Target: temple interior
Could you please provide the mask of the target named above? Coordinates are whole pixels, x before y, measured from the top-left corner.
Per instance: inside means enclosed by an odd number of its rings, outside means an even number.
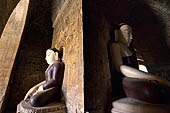
[[[121,23],[126,23],[132,27],[132,31],[133,43],[136,51],[136,55],[139,65],[144,65],[149,73],[160,76],[170,81],[170,4],[170,0],[91,0],[2,0],[0,3],[0,35],[4,38],[0,39],[0,88],[5,90],[3,94],[0,94],[0,113],[16,113],[17,106],[31,87],[45,79],[44,72],[48,66],[45,60],[45,51],[49,48],[53,47],[58,48],[63,47],[63,60],[66,66],[65,70],[63,86],[63,92],[66,99],[66,105],[68,113],[110,113],[112,108],[112,103],[114,99],[112,96],[114,93],[112,86],[112,77],[115,74],[112,69],[109,52],[109,47],[110,41],[114,36],[114,28]],[[14,59],[7,59],[6,54],[12,53],[14,47],[10,47],[10,44],[6,44],[6,48],[1,47],[2,44],[6,42],[1,39],[6,38],[3,34],[6,25],[11,22],[16,21],[17,18],[9,22],[10,15],[11,15],[15,8],[21,1],[29,1],[28,9],[23,13],[26,13],[26,17],[23,30],[21,34],[20,41],[18,41],[18,47],[16,47],[16,54],[14,55]],[[12,66],[5,75],[10,77],[4,83],[4,78],[3,74],[7,68],[3,62],[7,60],[9,62],[13,62]],[[22,27],[15,24],[11,24],[15,27]],[[16,15],[21,13],[16,9]],[[8,40],[12,39],[13,34],[12,33]],[[25,8],[25,4],[20,4]],[[6,30],[11,33],[11,31]]]

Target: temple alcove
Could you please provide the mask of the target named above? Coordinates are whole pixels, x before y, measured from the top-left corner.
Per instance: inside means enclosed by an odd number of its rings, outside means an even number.
[[[170,9],[170,4],[168,0],[162,0],[164,1],[158,0],[108,0],[107,2],[103,0],[98,0],[92,1],[88,0],[84,2],[84,7],[83,11],[84,15],[83,20],[84,18],[84,44],[84,48],[85,72],[85,110],[94,113],[108,113],[111,111],[107,111],[111,104],[112,93],[111,88],[111,78],[108,52],[107,51],[107,45],[110,39],[110,31],[113,31],[113,27],[121,23],[125,23],[130,25],[132,27],[133,31],[134,44],[137,50],[137,52],[144,60],[144,64],[147,68],[149,72],[158,75],[162,76],[169,80],[170,76],[169,77],[170,71],[170,62],[169,35],[170,35],[169,31],[169,17],[168,17]]]
[[[44,0],[37,0],[39,1],[30,0],[29,10],[28,13],[27,22],[19,48],[11,76],[10,83],[8,88],[9,90],[6,95],[6,100],[5,107],[6,113],[12,113],[16,112],[16,106],[24,97],[26,93],[30,88],[44,79],[44,72],[47,67],[45,59],[45,52],[47,48],[54,47],[58,48],[63,47],[64,54],[63,59],[66,65],[66,73],[64,83],[64,92],[66,96],[67,100],[66,104],[69,112],[72,113],[82,113],[84,110],[84,102],[83,79],[83,49],[82,20],[82,7],[81,0],[63,0],[59,1],[55,0],[54,1]]]
[[[9,84],[9,88],[6,105],[5,110],[4,112],[9,113],[16,113],[16,108],[18,103],[22,100],[29,89],[34,85],[44,80],[44,73],[46,69],[47,65],[45,59],[45,51],[49,48],[51,47],[52,39],[53,28],[52,27],[51,14],[49,8],[49,2],[46,1],[40,2],[42,0],[37,0],[39,1],[30,1],[29,9],[26,26],[22,38],[17,54],[17,56],[15,60],[15,64],[12,71],[11,78],[11,83]]]

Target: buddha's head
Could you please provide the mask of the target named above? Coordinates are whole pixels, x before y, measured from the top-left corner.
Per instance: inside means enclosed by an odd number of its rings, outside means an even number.
[[[125,24],[123,24],[120,28],[119,33],[120,33],[118,38],[117,41],[118,41],[128,46],[129,46],[132,41],[132,29],[129,25]]]
[[[51,65],[57,60],[59,60],[59,50],[58,50],[55,48],[51,48],[47,50],[46,53],[46,58],[45,59],[49,65]]]

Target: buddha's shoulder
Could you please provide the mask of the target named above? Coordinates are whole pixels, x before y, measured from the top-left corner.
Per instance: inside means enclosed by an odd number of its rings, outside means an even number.
[[[55,61],[53,65],[55,66],[59,66],[64,64],[64,63],[59,61]]]
[[[111,44],[111,47],[114,48],[120,48],[120,44],[117,42],[115,42]]]

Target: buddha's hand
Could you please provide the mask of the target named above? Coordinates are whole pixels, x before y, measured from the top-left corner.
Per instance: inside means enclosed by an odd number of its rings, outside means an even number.
[[[43,85],[42,85],[38,88],[37,92],[43,91]]]
[[[24,99],[25,100],[29,98],[37,91],[39,87],[32,87],[27,93]]]

